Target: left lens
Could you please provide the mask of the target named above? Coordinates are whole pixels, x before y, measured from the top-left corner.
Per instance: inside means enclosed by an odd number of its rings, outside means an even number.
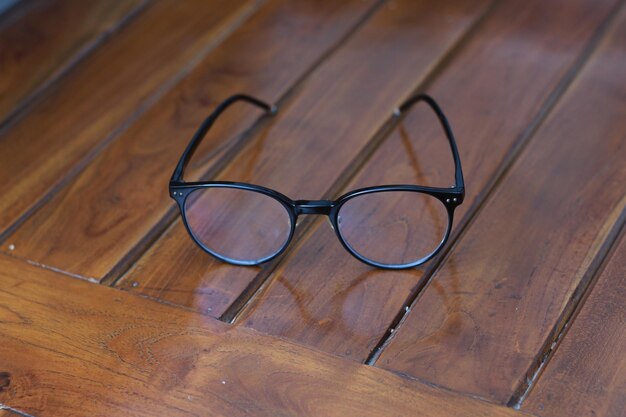
[[[348,200],[340,207],[337,218],[339,233],[343,240],[351,249],[362,257],[382,266],[399,267],[414,264],[426,259],[436,251],[445,237],[448,227],[449,220],[446,208],[440,200],[426,193],[407,191],[385,191],[359,195]]]
[[[265,194],[251,190],[231,187],[203,187],[191,192],[185,201],[185,215],[187,224],[196,241],[208,251],[233,263],[252,265],[265,261],[279,252],[287,243],[291,230],[291,218],[285,206],[278,200]]]

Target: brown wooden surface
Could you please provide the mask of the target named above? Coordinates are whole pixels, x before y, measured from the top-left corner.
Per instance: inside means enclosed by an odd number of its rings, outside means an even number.
[[[370,367],[366,367],[245,329],[237,329],[210,318],[139,298],[117,290],[60,275],[1,255],[0,260],[0,275],[3,285],[0,289],[0,374],[4,380],[0,395],[0,402],[22,412],[40,417],[57,416],[207,416],[356,416],[514,416],[520,414],[509,409],[456,395]]]
[[[25,101],[51,82],[90,51],[146,4],[146,0],[121,0],[114,2],[103,0],[35,0],[19,3],[4,17],[8,22],[0,26],[0,90],[0,126],[7,117],[21,108]]]
[[[581,73],[494,192],[411,310],[410,314],[376,364],[381,367],[414,376],[446,387],[503,403],[515,400],[527,377],[531,378],[536,368],[536,359],[558,334],[597,266],[597,262],[625,218],[626,148],[624,140],[626,132],[626,107],[623,102],[626,91],[624,82],[626,15],[623,11],[614,24],[610,33],[583,69]]]
[[[0,417],[19,417],[19,414],[18,414],[6,409],[0,409]]]
[[[0,134],[0,415],[49,416],[183,415],[320,416],[569,416],[621,417],[625,406],[624,323],[624,224],[626,220],[626,83],[626,7],[623,0],[453,0],[382,0],[318,1],[258,0],[77,2],[73,0],[32,0],[0,15],[0,45],[16,59],[3,59],[0,72],[13,97],[2,95],[9,117]],[[274,188],[294,199],[333,198],[354,187],[401,182],[448,187],[452,182],[452,162],[442,133],[430,111],[419,106],[403,119],[392,118],[392,110],[410,95],[425,90],[441,103],[457,136],[466,178],[467,199],[456,213],[452,236],[442,252],[424,266],[406,271],[381,271],[358,263],[340,245],[324,218],[303,215],[288,253],[258,268],[237,267],[216,261],[191,242],[168,195],[167,182],[181,151],[204,117],[230,94],[248,93],[279,105],[277,117],[262,117],[257,109],[236,105],[219,120],[191,162],[186,178],[246,181]]]
[[[243,0],[214,2],[161,0],[148,7],[114,37],[95,51],[65,77],[45,92],[34,105],[24,110],[22,117],[8,129],[0,133],[0,155],[4,156],[0,169],[0,176],[3,180],[0,186],[0,236],[23,216],[32,211],[46,194],[56,190],[68,174],[74,174],[106,143],[111,141],[117,133],[157,96],[167,89],[180,72],[193,65],[193,61],[207,52],[213,44],[212,39],[220,36],[243,17],[250,13],[251,3]]]
[[[561,13],[558,24],[543,17],[556,14],[561,6],[553,2],[537,1],[504,3],[494,9],[460,52],[427,90],[442,104],[454,124],[466,177],[471,178],[465,202],[456,212],[457,228],[469,208],[480,202],[494,176],[521,141],[524,130],[536,118],[584,49],[585,45],[610,10],[611,2],[600,4],[592,0],[573,2],[566,13]],[[424,268],[406,271],[377,271],[346,255],[326,221],[318,221],[312,234],[277,270],[262,293],[252,301],[239,319],[246,325],[267,333],[292,339],[340,355],[363,361],[368,357],[425,272]],[[434,116],[426,109],[408,115],[344,191],[377,184],[412,183],[446,187],[453,183],[454,168],[446,140]],[[544,58],[546,50],[536,47],[547,39],[559,39],[548,46],[558,57],[547,62]],[[537,43],[522,43],[531,31]],[[598,4],[593,14],[587,13],[591,2]],[[574,33],[568,29],[575,21],[580,29]],[[510,22],[514,16],[518,17],[514,26]],[[504,90],[501,84],[511,79]]]
[[[621,243],[617,244],[611,257],[595,284],[592,291],[552,359],[547,363],[541,377],[523,405],[523,409],[544,417],[582,415],[623,416],[626,408],[626,303],[626,241],[622,236]]]
[[[272,122],[253,139],[217,178],[224,180],[251,182],[274,188],[294,199],[316,199],[327,195],[332,185],[382,124],[390,117],[393,108],[415,89],[447,51],[481,15],[489,3],[482,1],[460,1],[432,4],[407,0],[396,2],[394,7],[382,7],[296,91]],[[124,287],[179,304],[219,317],[257,275],[262,268],[237,268],[215,261],[191,244],[182,222],[178,221],[150,250],[121,283]],[[376,67],[364,66],[360,62],[370,62]]]
[[[318,2],[313,10],[310,2],[270,1],[241,30],[237,31],[214,51],[184,80],[139,119],[111,146],[104,152],[68,187],[17,230],[7,241],[16,246],[15,255],[79,275],[99,280],[106,276],[159,222],[173,206],[166,188],[171,172],[162,167],[173,167],[187,142],[212,107],[235,92],[244,91],[269,100],[277,100],[326,52],[356,24],[374,3],[361,1],[345,2]],[[220,120],[216,130],[207,140],[207,145],[196,155],[196,163],[189,172],[188,179],[201,174],[217,157],[211,153],[223,155],[224,147],[237,144],[237,136],[259,117],[258,110],[231,114],[227,121]],[[123,215],[114,208],[120,205],[127,207]],[[79,247],[83,255],[80,259],[74,256]],[[189,241],[185,238],[183,251],[187,251]],[[204,264],[207,256],[201,256],[198,263]],[[32,238],[33,233],[37,236],[38,245]]]

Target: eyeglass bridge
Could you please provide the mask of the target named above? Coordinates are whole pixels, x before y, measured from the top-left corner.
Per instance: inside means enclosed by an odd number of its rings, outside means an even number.
[[[299,214],[329,215],[331,208],[335,205],[335,201],[325,200],[299,200],[295,202],[296,213]]]

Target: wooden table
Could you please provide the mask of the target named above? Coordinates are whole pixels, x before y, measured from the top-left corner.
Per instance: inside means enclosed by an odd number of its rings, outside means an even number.
[[[626,123],[626,9],[620,0],[437,1],[393,0],[300,1],[206,0],[22,0],[0,16],[0,416],[517,416],[626,416]],[[258,111],[238,106],[219,120],[191,162],[188,178],[251,182],[276,189],[294,199],[332,199],[349,189],[378,184],[415,183],[446,187],[453,182],[452,161],[432,115],[420,109],[397,121],[391,111],[415,92],[427,92],[440,102],[456,132],[467,185],[467,197],[457,213],[449,244],[437,257],[422,267],[400,271],[374,270],[345,253],[324,219],[310,216],[299,224],[295,241],[283,256],[259,267],[239,267],[217,262],[192,243],[166,189],[170,174],[189,137],[218,102],[238,91],[279,104],[277,117],[260,117]]]

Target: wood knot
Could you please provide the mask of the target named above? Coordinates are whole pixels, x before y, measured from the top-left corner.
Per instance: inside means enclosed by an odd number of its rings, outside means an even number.
[[[0,372],[0,392],[7,390],[10,385],[11,381],[11,374],[7,372]]]

